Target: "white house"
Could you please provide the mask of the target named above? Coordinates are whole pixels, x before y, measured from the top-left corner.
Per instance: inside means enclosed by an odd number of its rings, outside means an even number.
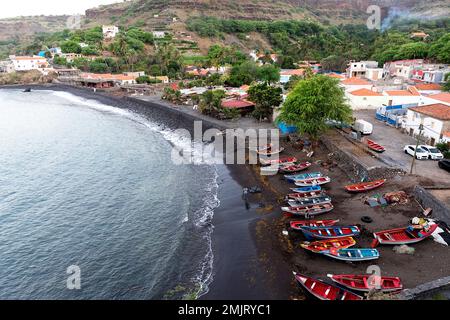
[[[3,60],[5,61],[0,61],[0,73],[12,73],[14,70],[14,66],[12,62],[13,61],[7,60]]]
[[[116,36],[119,32],[119,27],[110,25],[103,25],[102,28],[103,34],[103,38],[106,39],[112,39],[116,37]]]
[[[425,70],[423,73],[423,81],[431,83],[441,83],[445,82],[445,77],[447,73],[450,73],[450,70],[448,69],[444,69],[446,70]]]
[[[373,85],[368,81],[364,79],[355,77],[352,77],[341,81],[340,84],[344,89],[346,91],[351,92],[356,90],[363,89],[372,90]]]
[[[426,96],[422,96],[419,102],[419,105],[424,105],[441,103],[442,104],[450,106],[450,93],[446,92],[442,92],[442,93],[433,94]]]
[[[418,83],[420,84],[416,84],[415,87],[421,95],[428,95],[437,94],[442,92],[442,86],[438,84],[434,83]]]
[[[367,75],[367,69],[372,68],[370,69],[374,69],[378,68],[378,62],[374,61],[360,61],[358,62],[350,62],[347,69],[347,77],[351,78],[352,77],[366,77]]]
[[[154,38],[160,39],[165,37],[166,35],[165,31],[153,31],[152,33]]]
[[[422,135],[427,138],[429,144],[433,145],[442,140],[444,136],[450,129],[450,106],[438,103],[437,104],[433,104],[409,108],[406,115],[405,128],[410,136],[419,135],[419,126],[423,124],[423,130]]]
[[[381,93],[364,88],[359,89],[349,92],[344,92],[349,104],[353,110],[366,109],[370,109],[375,110],[382,106],[387,104],[388,97]]]
[[[424,59],[415,59],[413,60],[403,60],[387,62],[385,63],[383,68],[384,70],[384,76],[399,77],[405,79],[410,79],[412,76],[413,70],[423,68]]]
[[[44,69],[48,67],[48,63],[46,59],[46,58],[38,56],[10,56],[10,59],[13,65],[14,71],[26,71]]]
[[[60,54],[61,57],[66,59],[66,61],[70,63],[74,62],[74,60],[82,57],[82,55],[81,54],[73,53],[64,53]]]
[[[404,90],[387,90],[382,93],[387,97],[387,105],[399,105],[414,104],[418,105],[419,104],[421,100],[421,96],[417,89],[415,87],[411,86]]]
[[[365,78],[366,78],[373,81],[377,81],[383,78],[383,68],[367,68]]]

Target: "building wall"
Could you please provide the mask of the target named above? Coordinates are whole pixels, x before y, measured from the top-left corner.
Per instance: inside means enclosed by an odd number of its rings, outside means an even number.
[[[387,97],[385,96],[356,96],[346,92],[346,96],[350,105],[353,110],[370,109],[375,110],[380,107],[387,104]]]
[[[421,97],[422,96],[387,96],[387,105],[395,105],[414,104],[419,104]]]
[[[419,135],[419,127],[422,122],[424,129],[421,134],[430,141],[432,138],[434,143],[429,143],[434,145],[441,140],[443,129],[450,124],[450,120],[445,122],[441,120],[430,117],[412,110],[407,111],[405,126],[408,134]]]
[[[366,85],[342,85],[345,91],[350,92],[361,89],[365,89],[372,90],[372,87],[374,87],[370,84]]]

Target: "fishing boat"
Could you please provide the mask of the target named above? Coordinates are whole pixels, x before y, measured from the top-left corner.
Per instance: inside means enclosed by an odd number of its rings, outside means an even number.
[[[317,178],[309,178],[301,180],[297,180],[293,183],[297,186],[303,187],[304,186],[309,186],[322,185],[330,182],[332,180],[328,177],[319,177]]]
[[[314,205],[318,205],[331,203],[331,198],[328,196],[321,196],[317,197],[304,199],[294,199],[288,200],[288,202],[289,206],[294,207],[302,207]]]
[[[305,170],[306,169],[312,165],[310,162],[304,162],[302,163],[284,166],[280,168],[280,172],[283,173],[293,173]]]
[[[388,277],[372,275],[351,275],[342,274],[338,275],[328,274],[327,276],[332,280],[340,285],[353,290],[359,291],[368,292],[372,289],[376,289],[385,292],[396,292],[402,290],[403,286],[400,277]]]
[[[273,159],[267,158],[269,159],[264,158],[260,158],[259,160],[262,165],[276,165],[291,164],[295,164],[293,163],[297,162],[297,158],[293,157],[280,157],[275,159]]]
[[[300,192],[288,194],[286,197],[288,199],[293,199],[297,200],[313,198],[314,198],[326,195],[325,194],[323,191],[313,191],[309,192]]]
[[[355,262],[373,260],[378,259],[380,255],[377,249],[367,248],[356,248],[338,249],[332,248],[332,249],[320,252],[324,255],[331,258],[343,261]]]
[[[322,173],[320,172],[314,172],[310,173],[299,174],[289,175],[284,175],[285,179],[291,182],[296,182],[294,181],[302,180],[310,178],[317,178],[322,177]]]
[[[368,138],[367,143],[368,148],[379,153],[381,153],[385,151],[386,149],[382,146],[375,142],[369,139]]]
[[[317,253],[319,253],[323,251],[329,250],[333,248],[338,249],[345,249],[353,246],[357,243],[356,242],[352,237],[345,237],[347,238],[332,239],[309,242],[306,241],[300,244],[301,247],[307,250]]]
[[[362,300],[363,297],[346,290],[319,280],[299,274],[294,273],[296,281],[301,285],[304,289],[315,297],[321,300]]]
[[[284,148],[282,147],[278,149],[274,149],[271,147],[264,150],[257,150],[256,153],[261,156],[266,156],[271,157],[269,156],[277,155],[284,151]]]
[[[401,245],[405,244],[407,245],[416,243],[421,241],[427,238],[435,231],[438,226],[437,224],[432,224],[427,231],[418,229],[410,231],[408,228],[400,228],[376,232],[374,234],[375,239],[371,247],[375,247],[379,244],[394,245]]]
[[[334,208],[332,204],[330,203],[326,203],[328,204],[316,205],[309,206],[303,207],[284,207],[280,208],[285,212],[294,215],[308,217],[317,215],[325,213],[330,211]]]
[[[343,238],[351,236],[359,236],[361,230],[356,226],[346,226],[342,227],[340,226],[326,226],[316,227],[308,226],[304,226],[300,228],[300,229],[308,239],[328,239]]]
[[[317,227],[332,226],[338,223],[340,221],[336,219],[337,220],[301,220],[291,221],[290,223],[290,227],[294,230],[296,230],[301,231],[301,227],[306,226],[313,227]]]
[[[315,185],[317,186],[310,186],[294,188],[291,188],[292,191],[297,193],[306,192],[311,192],[320,191],[322,190],[321,186]]]
[[[369,182],[364,182],[345,186],[345,189],[349,192],[365,192],[371,190],[372,190],[381,186],[386,182],[386,179],[379,179],[381,180],[377,180]]]

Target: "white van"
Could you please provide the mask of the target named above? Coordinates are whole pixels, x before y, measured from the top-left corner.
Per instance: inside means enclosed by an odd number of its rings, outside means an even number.
[[[368,135],[372,134],[373,130],[373,125],[365,120],[359,119],[360,120],[356,120],[353,125],[352,128],[354,131],[359,132],[364,135]]]

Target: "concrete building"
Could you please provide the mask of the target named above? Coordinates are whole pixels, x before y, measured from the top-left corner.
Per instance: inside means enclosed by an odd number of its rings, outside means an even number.
[[[353,110],[368,109],[375,110],[382,106],[387,104],[389,98],[381,93],[364,88],[359,89],[349,92],[344,92],[349,104]]]
[[[166,35],[165,31],[153,31],[152,33],[154,38],[159,39],[161,39],[165,37]]]
[[[370,69],[377,69],[378,67],[378,62],[374,61],[361,61],[357,62],[350,62],[347,69],[347,76],[348,78],[357,77],[366,77],[367,75],[367,70]]]
[[[14,72],[15,71],[24,71],[37,70],[44,69],[48,68],[49,65],[47,61],[44,57],[36,56],[10,56],[10,60],[13,65]]]
[[[103,38],[106,39],[112,39],[116,37],[119,32],[119,27],[110,25],[103,25],[102,28],[103,34]]]
[[[418,105],[421,99],[421,95],[420,94],[416,88],[412,86],[411,86],[404,90],[387,90],[382,93],[387,97],[387,105],[391,106],[392,105],[407,105],[414,104]]]
[[[346,91],[351,92],[356,90],[363,89],[372,90],[373,86],[370,82],[364,79],[356,77],[352,77],[341,81],[340,84],[344,89]]]
[[[440,103],[433,104],[409,108],[406,115],[405,128],[410,135],[414,136],[419,134],[419,126],[423,124],[423,130],[422,134],[430,145],[434,145],[443,140],[444,134],[446,135],[449,130],[450,132],[450,106]]]
[[[5,61],[0,61],[0,73],[10,73],[14,72],[14,66],[11,60],[3,60]]]

